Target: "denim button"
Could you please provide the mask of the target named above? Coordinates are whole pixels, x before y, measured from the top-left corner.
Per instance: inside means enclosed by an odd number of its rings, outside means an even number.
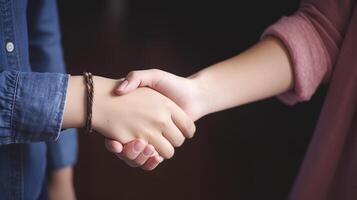
[[[7,52],[9,52],[10,53],[14,51],[14,44],[12,42],[8,42],[7,44],[6,42],[6,48]]]

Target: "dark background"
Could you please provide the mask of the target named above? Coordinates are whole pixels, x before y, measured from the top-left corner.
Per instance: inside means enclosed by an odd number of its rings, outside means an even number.
[[[79,200],[103,199],[137,200],[141,199],[190,200],[202,199],[207,200],[254,199],[275,200],[286,199],[302,160],[314,128],[326,89],[321,88],[310,102],[300,104],[294,107],[289,107],[274,99],[270,99],[207,116],[197,122],[197,131],[195,137],[177,150],[174,158],[163,163],[154,172],[147,172],[129,167],[105,150],[102,137],[98,135],[89,136],[80,132],[79,160],[75,170],[75,185]],[[221,1],[137,0],[59,0],[65,56],[70,74],[79,74],[88,69],[95,74],[119,79],[131,70],[151,68],[159,68],[179,75],[186,76],[212,64],[236,55],[258,41],[263,30],[282,16],[292,14],[298,7],[298,0],[242,1]]]

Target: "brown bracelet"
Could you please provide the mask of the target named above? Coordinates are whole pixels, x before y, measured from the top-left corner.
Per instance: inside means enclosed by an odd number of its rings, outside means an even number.
[[[88,133],[92,133],[93,129],[92,128],[92,110],[94,93],[93,78],[92,74],[89,72],[84,72],[83,74],[85,78],[85,80],[87,91],[87,117],[86,121],[85,128]]]

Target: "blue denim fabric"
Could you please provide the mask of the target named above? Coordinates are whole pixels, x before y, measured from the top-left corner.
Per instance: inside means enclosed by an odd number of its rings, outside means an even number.
[[[76,131],[71,128],[60,133],[68,81],[68,77],[65,73],[65,68],[60,41],[60,36],[56,0],[0,0],[0,199],[46,199],[46,178],[47,171],[73,165],[76,161],[77,151],[77,142]],[[7,51],[6,47],[9,42],[14,43],[14,51]]]

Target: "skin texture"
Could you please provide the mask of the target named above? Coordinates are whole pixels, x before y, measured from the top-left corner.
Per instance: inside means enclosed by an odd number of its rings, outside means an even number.
[[[119,83],[119,81],[102,77],[94,76],[94,97],[92,125],[95,131],[101,133],[104,137],[112,139],[124,144],[128,143],[136,139],[141,139],[145,143],[149,143],[154,146],[161,156],[167,159],[171,158],[174,153],[174,147],[180,147],[185,139],[192,137],[195,131],[195,126],[192,120],[174,103],[169,99],[161,94],[151,89],[147,88],[139,89],[127,95],[118,97],[113,92]],[[84,126],[86,113],[86,101],[85,97],[86,93],[83,76],[71,76],[69,83],[63,121],[63,128],[76,128]]]
[[[118,87],[116,91],[117,95],[125,95],[130,93],[141,87],[149,87],[157,91],[171,99],[185,111],[194,121],[208,114],[256,101],[277,95],[293,88],[294,83],[292,65],[287,50],[279,40],[273,37],[269,37],[258,43],[246,51],[234,57],[206,68],[187,78],[177,76],[157,69],[137,71],[130,72],[122,83]],[[115,141],[107,141],[107,143],[118,143]]]
[[[76,198],[73,183],[73,171],[72,167],[66,167],[57,170],[53,170],[48,185],[48,189],[49,199],[52,200],[76,200]]]
[[[156,168],[164,159],[158,154],[153,146],[144,142],[145,141],[139,140],[137,139],[123,146],[121,143],[113,140],[106,139],[105,142],[106,148],[111,152],[116,153],[117,156],[131,167],[140,167],[145,170],[150,171]],[[145,147],[141,147],[142,151],[135,150],[134,147],[137,142],[141,143],[142,144],[140,145]]]

